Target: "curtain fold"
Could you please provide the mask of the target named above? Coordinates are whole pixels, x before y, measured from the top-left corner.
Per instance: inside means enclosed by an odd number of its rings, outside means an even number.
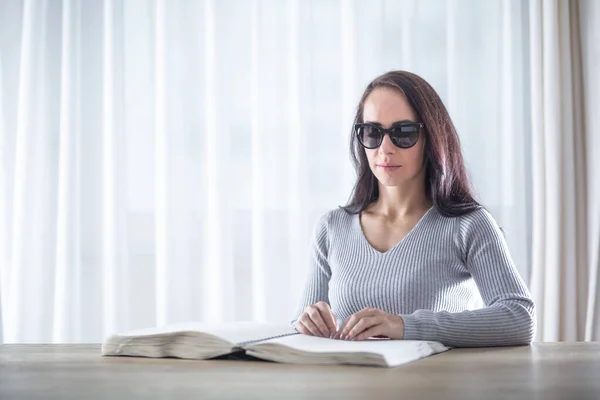
[[[57,137],[58,141],[57,158],[57,173],[56,234],[53,238],[56,252],[54,261],[55,271],[53,282],[54,292],[52,309],[54,310],[53,337],[62,337],[68,340],[78,337],[79,320],[81,311],[78,295],[81,277],[80,240],[80,205],[79,198],[81,177],[78,166],[81,162],[80,137],[81,131],[80,127],[79,66],[80,53],[78,16],[79,8],[77,3],[68,0],[62,10],[62,19],[60,53],[60,61],[59,116]]]
[[[532,120],[533,226],[532,292],[538,308],[538,340],[551,341],[597,340],[600,333],[594,307],[600,295],[597,290],[598,258],[594,254],[598,241],[598,204],[597,181],[591,168],[599,148],[590,147],[597,135],[597,116],[589,112],[598,83],[597,78],[588,72],[593,60],[594,50],[589,47],[590,33],[584,30],[581,20],[587,20],[587,24],[599,22],[598,18],[591,13],[584,15],[577,10],[594,7],[589,3],[577,1],[556,1],[532,1],[530,11]],[[582,47],[582,36],[586,45]]]
[[[3,210],[7,209],[5,203],[6,193],[5,193],[7,185],[4,178],[7,174],[5,170],[5,138],[6,134],[5,130],[3,96],[3,77],[2,58],[0,52],[0,161],[0,216],[5,217]],[[6,259],[7,251],[7,244],[8,234],[4,233],[9,224],[0,222],[0,344],[4,342],[3,335],[3,300],[4,296],[2,294],[7,292],[7,287],[5,284],[8,278],[5,267],[8,263]]]
[[[347,148],[354,111],[366,83],[390,69],[409,69],[428,79],[447,104],[458,129],[478,196],[502,225],[518,269],[528,279],[531,239],[529,178],[530,140],[528,45],[529,9],[525,0],[482,1],[476,0],[397,1],[319,0],[162,0],[40,1],[8,0],[0,2],[0,139],[2,162],[0,181],[0,261],[2,333],[5,342],[98,342],[112,332],[180,321],[287,320],[295,308],[308,268],[308,246],[314,223],[323,212],[347,202],[354,180]]]
[[[587,213],[587,218],[579,221],[587,227],[587,241],[579,243],[578,251],[587,253],[587,282],[582,282],[583,285],[588,284],[588,296],[585,311],[587,315],[585,329],[585,340],[600,340],[600,179],[597,171],[600,171],[600,118],[597,111],[600,107],[600,78],[597,73],[600,69],[600,49],[597,45],[600,41],[600,3],[590,0],[579,0],[576,7],[573,11],[573,18],[579,18],[579,28],[581,61],[579,66],[582,70],[582,79],[578,87],[578,94],[584,99],[582,108],[583,120],[577,121],[585,135],[578,138],[578,146],[584,150],[578,162],[582,164],[584,169],[584,174],[578,177],[581,186],[585,185]]]

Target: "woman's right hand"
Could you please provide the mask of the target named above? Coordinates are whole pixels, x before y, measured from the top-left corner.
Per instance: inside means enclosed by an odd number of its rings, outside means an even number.
[[[325,301],[321,301],[315,304],[312,304],[306,307],[305,311],[296,323],[296,328],[300,333],[315,336],[331,338],[337,333],[337,323],[329,305]]]

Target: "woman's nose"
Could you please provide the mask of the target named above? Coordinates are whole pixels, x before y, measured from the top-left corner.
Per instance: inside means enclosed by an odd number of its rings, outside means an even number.
[[[392,142],[389,136],[390,135],[385,134],[383,138],[379,150],[381,152],[384,154],[390,154],[394,152],[395,152],[396,148],[394,144]]]

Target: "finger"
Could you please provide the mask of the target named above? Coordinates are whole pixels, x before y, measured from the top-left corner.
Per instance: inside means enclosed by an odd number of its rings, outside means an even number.
[[[334,334],[334,339],[342,339],[342,333],[348,324],[350,319],[352,316],[345,320],[337,331],[335,335]]]
[[[371,337],[387,337],[385,334],[385,326],[382,324],[378,324],[364,331],[357,336],[356,336],[354,340],[356,341],[360,341],[365,340]]]
[[[321,315],[320,310],[314,305],[312,305],[307,308],[307,313],[311,320],[320,332],[320,336],[329,337],[330,335],[329,330]]]
[[[320,336],[322,335],[318,328],[317,327],[312,321],[306,312],[301,318],[300,322],[301,321],[303,325],[307,328],[311,335],[316,336]]]
[[[382,311],[372,308],[366,308],[354,314],[346,320],[343,326],[339,330],[336,338],[339,338],[345,340],[349,332],[354,326],[358,321],[364,317],[376,315]]]
[[[301,333],[301,334],[310,335],[310,332],[306,327],[301,321],[297,321],[296,323],[296,327],[297,331]]]
[[[354,313],[356,314],[353,314],[345,320],[340,328],[336,333],[337,334],[333,337],[336,339],[345,339],[343,333],[346,332],[347,334],[347,331],[349,324],[353,324],[353,320],[357,317],[358,313]]]
[[[329,336],[333,335],[337,331],[336,325],[336,321],[332,311],[330,307],[327,303],[323,302],[319,302],[315,305],[319,310],[322,318],[327,327],[329,332]]]
[[[360,319],[348,333],[348,340],[352,340],[358,335],[370,328],[381,323],[382,319],[377,316],[373,317],[365,317]]]
[[[348,318],[345,324],[340,331],[340,339],[345,340],[349,339],[348,338],[348,334],[353,327],[360,321],[360,316],[359,318],[358,314],[354,314]]]
[[[365,317],[372,316],[376,315],[382,312],[381,310],[374,308],[365,308],[360,311],[354,314],[356,317],[360,319]]]

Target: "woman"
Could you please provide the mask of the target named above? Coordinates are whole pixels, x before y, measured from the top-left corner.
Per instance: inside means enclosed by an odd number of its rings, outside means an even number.
[[[313,239],[312,263],[300,306],[292,323],[300,333],[346,340],[363,340],[370,337],[386,337],[394,339],[439,341],[450,347],[496,346],[530,344],[535,334],[534,303],[511,258],[502,232],[490,214],[474,199],[468,180],[457,134],[446,109],[434,89],[418,75],[402,71],[393,71],[380,76],[368,85],[359,103],[351,138],[351,150],[357,173],[357,180],[349,205],[327,212],[318,222]],[[486,307],[470,310],[469,304],[479,293]]]

